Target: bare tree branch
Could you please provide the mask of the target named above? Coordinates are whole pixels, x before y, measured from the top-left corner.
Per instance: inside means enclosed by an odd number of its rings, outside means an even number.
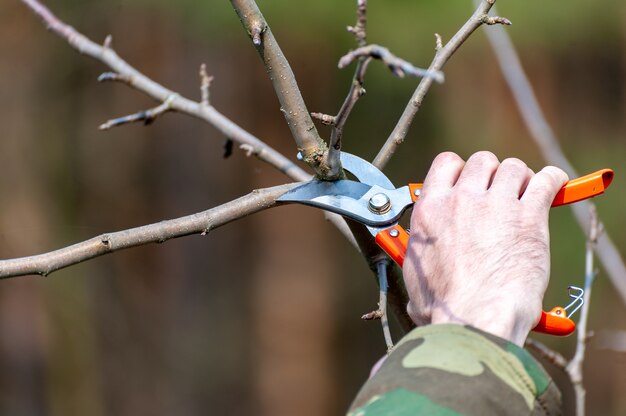
[[[350,88],[345,100],[336,116],[321,117],[324,124],[324,119],[331,122],[332,128],[328,154],[329,164],[334,165],[340,162],[340,154],[342,146],[343,129],[351,112],[359,98],[366,93],[363,87],[365,74],[368,65],[371,59],[368,57],[360,57],[357,64]],[[348,26],[347,30],[354,35],[358,46],[365,46],[367,37],[366,29],[367,17],[367,0],[357,0],[357,21],[355,26]]]
[[[275,206],[278,197],[298,184],[294,183],[254,191],[249,194],[232,201],[208,210],[187,216],[117,232],[107,233],[82,242],[47,253],[28,257],[0,261],[0,278],[28,275],[37,275],[46,276],[55,271],[102,255],[129,248],[152,243],[161,243],[170,239],[195,234],[205,235],[214,229],[246,216]]]
[[[382,315],[382,311],[378,307],[377,309],[367,313],[361,316],[362,321],[363,320],[376,320],[381,319]]]
[[[333,119],[333,127],[329,147],[329,159],[335,158],[339,158],[342,144],[343,131],[348,118],[358,99],[366,93],[363,86],[365,74],[368,66],[372,58],[360,58],[357,65],[348,94],[338,113]]]
[[[393,55],[387,48],[377,45],[366,45],[367,0],[357,0],[357,21],[355,26],[348,26],[348,31],[354,34],[359,47],[355,50],[351,51],[341,58],[338,64],[338,68],[344,68],[356,60],[357,64],[350,89],[336,117],[319,113],[313,113],[312,116],[318,119],[324,124],[333,126],[329,146],[328,158],[331,164],[339,163],[340,153],[342,146],[343,131],[348,118],[358,99],[365,94],[364,79],[367,68],[372,59],[380,59],[397,77],[412,76],[431,77],[441,83],[445,79],[440,71],[429,71],[415,67],[410,63]]]
[[[337,157],[330,159],[328,148],[324,146],[322,154],[316,142],[319,138],[316,131],[308,127],[312,120],[308,112],[304,115],[301,110],[306,110],[292,71],[255,2],[251,0],[230,0],[249,34],[262,59],[273,84],[295,138],[300,148],[305,144],[309,145],[311,153],[308,157],[304,152],[300,152],[305,162],[316,167],[318,175],[322,174],[325,179],[332,179],[344,174]],[[403,329],[408,330],[414,326],[406,312],[406,305],[408,301],[401,274],[394,266],[389,287],[389,299]],[[348,224],[361,253],[365,258],[371,270],[376,273],[377,269],[376,262],[387,256],[375,243],[371,235],[363,225],[350,222]],[[364,12],[365,2],[361,2],[362,9],[360,13]],[[311,131],[315,131],[315,137],[308,136]],[[304,140],[297,135],[306,133]]]
[[[485,31],[496,55],[502,72],[511,91],[525,123],[547,163],[558,166],[566,171],[571,178],[579,176],[561,148],[557,138],[546,119],[534,93],[533,88],[528,79],[520,62],[519,57],[506,31],[501,27],[495,27]],[[599,236],[594,249],[610,280],[621,296],[622,301],[626,304],[626,266],[619,251],[606,231]],[[589,200],[570,205],[581,228],[586,231],[590,228],[589,212],[593,204]]]
[[[566,370],[572,382],[576,398],[576,412],[577,416],[583,416],[585,413],[585,400],[586,392],[583,383],[583,363],[585,358],[586,346],[588,338],[587,326],[588,320],[592,285],[595,278],[594,261],[594,249],[601,231],[600,228],[596,209],[592,206],[590,210],[590,227],[586,244],[584,297],[583,295],[584,302],[581,309],[581,315],[577,327],[577,338],[576,351],[574,356],[567,365]]]
[[[379,293],[379,304],[380,318],[385,341],[386,343],[388,354],[392,350],[394,346],[390,331],[387,312],[387,303],[388,289],[387,272],[389,260],[385,259],[378,262]]]
[[[355,26],[348,26],[348,31],[354,34],[359,47],[355,50],[351,51],[340,59],[338,67],[343,68],[349,65],[356,60],[357,64],[350,89],[345,100],[336,116],[318,113],[313,113],[312,116],[320,120],[324,124],[333,126],[329,146],[328,158],[332,164],[338,163],[342,146],[343,130],[349,115],[360,97],[366,93],[363,87],[365,74],[371,59],[380,59],[397,77],[412,76],[431,77],[439,82],[443,82],[445,76],[439,71],[430,71],[415,67],[408,62],[393,55],[387,48],[377,45],[366,45],[367,0],[357,0],[357,21]]]
[[[366,25],[367,21],[367,0],[357,0],[357,21],[355,26],[348,26],[347,30],[355,36],[357,43],[359,47],[365,46],[367,43]]]
[[[288,62],[278,44],[269,26],[255,2],[251,0],[231,0],[231,3],[252,40],[254,45],[262,60],[281,105],[281,109],[298,147],[298,151],[303,155],[303,160],[312,167],[320,178],[331,180],[343,177],[343,171],[340,164],[329,165],[327,156],[328,148],[319,135],[303,99],[296,81],[295,76]]]
[[[415,116],[421,107],[423,100],[433,83],[433,79],[429,77],[422,79],[411,98],[403,113],[392,132],[372,163],[380,169],[386,165],[399,146],[404,140]],[[484,18],[492,7],[496,0],[482,0],[474,13],[452,38],[441,48],[437,52],[428,70],[433,72],[441,70],[445,64],[462,44],[466,41],[473,32],[484,23]]]
[[[444,79],[443,73],[438,70],[428,70],[416,67],[410,63],[396,56],[390,52],[388,48],[374,44],[361,47],[349,52],[340,59],[338,66],[341,69],[349,65],[356,59],[368,57],[381,60],[390,70],[394,75],[400,78],[407,76],[430,78],[437,82],[442,83]]]
[[[135,89],[144,93],[163,104],[169,101],[169,110],[176,111],[190,115],[209,123],[225,136],[240,144],[245,144],[255,149],[255,153],[264,161],[272,165],[288,176],[295,180],[302,181],[308,180],[310,176],[294,163],[259,139],[242,128],[220,113],[212,106],[190,100],[166,88],[144,75],[118,56],[111,46],[111,39],[109,35],[102,46],[96,43],[60,20],[46,7],[37,0],[22,0],[22,2],[41,18],[50,31],[67,41],[69,45],[81,53],[89,56],[103,63],[116,72],[107,72],[99,77],[99,81],[116,81],[123,82]]]
[[[387,276],[388,290],[387,299],[392,311],[396,317],[401,328],[404,332],[408,332],[415,327],[415,323],[411,319],[407,312],[406,308],[409,301],[403,279],[402,270],[393,263],[388,263],[387,268]],[[351,220],[347,220],[346,222],[353,235],[362,255],[366,260],[371,271],[378,277],[378,267],[380,260],[388,260],[388,256],[375,242],[367,228],[362,225]]]
[[[177,94],[174,94],[167,99],[160,105],[151,109],[138,112],[134,114],[113,119],[106,122],[99,126],[99,130],[108,130],[108,129],[126,124],[138,122],[142,122],[146,125],[150,124],[159,116],[171,110],[172,109],[171,102],[175,99]]]

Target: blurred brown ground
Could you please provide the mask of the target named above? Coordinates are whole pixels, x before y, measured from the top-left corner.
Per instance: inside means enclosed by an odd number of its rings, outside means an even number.
[[[340,414],[345,410],[376,359],[386,352],[378,324],[360,322],[359,315],[376,307],[377,289],[364,262],[317,211],[301,207],[283,207],[264,212],[214,231],[205,237],[194,236],[112,254],[55,273],[47,278],[27,277],[0,281],[0,415],[180,415],[221,414],[308,415]],[[222,157],[223,138],[209,126],[179,114],[167,114],[148,127],[133,124],[101,133],[96,127],[108,119],[150,107],[155,103],[122,85],[96,83],[97,76],[108,68],[78,54],[54,36],[17,0],[0,2],[0,258],[10,258],[44,252],[103,233],[199,212],[259,188],[289,181],[271,168],[237,151],[228,160]],[[626,168],[626,5],[618,3],[590,6],[576,0],[566,6],[502,4],[500,12],[515,22],[511,32],[543,106],[568,155],[581,172],[613,166],[617,176],[611,191],[595,202],[610,234],[620,248],[626,244],[623,179]],[[292,158],[295,149],[259,60],[227,2],[145,2],[141,0],[83,1],[62,0],[46,3],[60,17],[96,42],[111,34],[118,53],[148,76],[190,98],[199,98],[198,68],[203,61],[214,78],[210,100],[222,112]],[[537,169],[544,165],[515,108],[483,35],[477,32],[445,68],[447,82],[431,90],[405,144],[387,169],[395,183],[421,180],[436,153],[451,149],[465,156],[485,148],[503,157],[518,156]],[[295,71],[310,110],[335,113],[347,90],[351,70],[337,71],[336,60],[354,44],[344,28],[355,20],[352,3],[325,1],[308,3],[286,2],[260,3]],[[417,65],[426,66],[432,56],[434,30],[449,38],[470,12],[470,2],[393,2],[386,6],[371,2],[369,40],[386,46]],[[345,149],[371,159],[390,131],[417,82],[396,79],[374,62],[366,80],[367,95],[359,102],[345,132]],[[591,343],[585,368],[589,414],[618,415],[626,413],[626,354],[600,350]],[[583,282],[584,237],[566,208],[552,213],[553,276],[545,305],[562,303],[565,285]],[[624,307],[601,272],[593,292],[591,326],[595,331],[625,329]],[[575,340],[545,338],[541,340],[570,357]],[[554,371],[565,395],[567,413],[573,410],[569,385]]]

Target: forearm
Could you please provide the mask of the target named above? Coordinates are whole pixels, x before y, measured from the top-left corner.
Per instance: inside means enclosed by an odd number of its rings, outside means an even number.
[[[470,327],[452,324],[440,325],[431,325],[415,329],[401,340],[376,373],[364,385],[351,407],[349,415],[365,415],[409,414],[414,415],[429,414],[499,415],[514,414],[559,414],[561,405],[560,393],[543,368],[523,349],[506,340]]]

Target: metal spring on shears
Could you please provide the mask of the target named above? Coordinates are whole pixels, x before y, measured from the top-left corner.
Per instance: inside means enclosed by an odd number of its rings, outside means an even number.
[[[584,303],[584,298],[583,300],[584,293],[584,289],[574,286],[568,286],[568,293],[569,297],[573,299],[568,305],[563,308],[566,313],[571,307],[575,308],[571,312],[567,313],[567,316],[570,317],[577,311],[581,308]]]

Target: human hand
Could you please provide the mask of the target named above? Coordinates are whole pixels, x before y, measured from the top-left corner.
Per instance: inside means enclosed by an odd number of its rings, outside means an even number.
[[[480,152],[473,155],[465,162],[454,153],[443,153],[436,157],[425,180],[420,197],[414,205],[411,221],[411,233],[403,270],[410,301],[408,308],[409,315],[418,324],[456,323],[470,325],[523,345],[528,333],[539,322],[543,296],[548,284],[550,267],[548,215],[553,198],[568,179],[566,173],[555,167],[547,167],[536,174],[518,159],[506,159],[501,164],[491,152]]]

